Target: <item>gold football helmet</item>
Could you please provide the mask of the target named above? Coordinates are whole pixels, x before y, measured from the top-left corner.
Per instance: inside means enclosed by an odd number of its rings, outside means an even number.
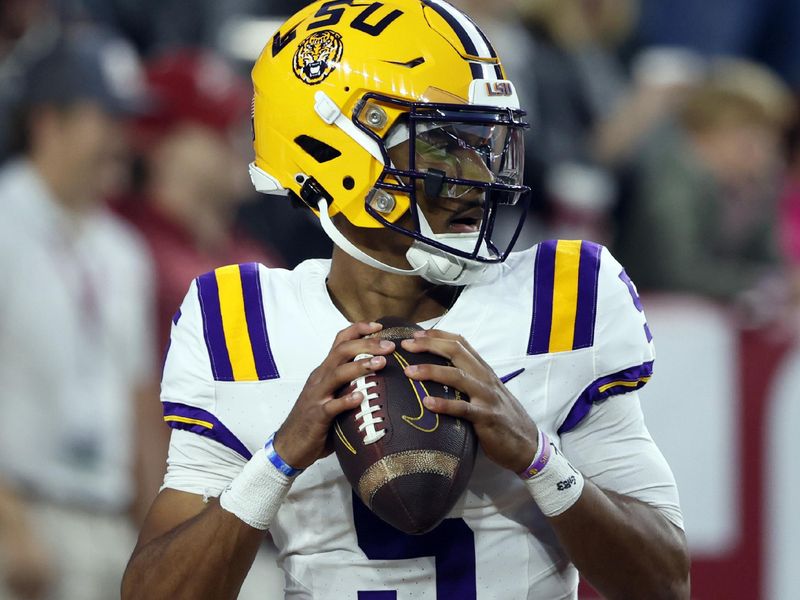
[[[514,205],[527,190],[522,184],[524,112],[520,110],[515,87],[506,78],[494,48],[475,24],[464,14],[442,0],[386,0],[382,2],[331,0],[310,4],[288,20],[265,47],[252,72],[254,86],[253,119],[255,161],[249,166],[255,189],[267,193],[294,193],[319,216],[324,230],[338,246],[356,258],[385,271],[422,276],[435,283],[466,284],[480,276],[488,264],[504,261],[516,239],[525,216],[523,211],[506,247],[499,249],[491,239],[498,205]],[[351,243],[334,225],[330,218],[340,213],[356,227],[392,229],[415,239],[406,256],[412,269],[401,269],[381,263]],[[417,200],[420,193],[429,201],[479,196],[484,215],[474,223],[446,233],[433,232]],[[397,222],[410,211],[413,228]]]

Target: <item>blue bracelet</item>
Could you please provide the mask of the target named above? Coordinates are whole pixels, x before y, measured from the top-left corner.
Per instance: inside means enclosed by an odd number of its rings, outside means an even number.
[[[281,472],[288,477],[293,477],[303,472],[303,469],[299,469],[292,467],[283,460],[273,447],[273,442],[275,434],[274,432],[267,441],[264,447],[267,457],[272,464]]]

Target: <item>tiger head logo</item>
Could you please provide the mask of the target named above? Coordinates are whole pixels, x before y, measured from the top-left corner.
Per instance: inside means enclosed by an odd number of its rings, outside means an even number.
[[[343,51],[343,45],[340,34],[331,30],[322,30],[313,33],[300,43],[294,55],[293,62],[293,69],[296,76],[309,85],[315,85],[321,82],[330,74],[340,61]]]

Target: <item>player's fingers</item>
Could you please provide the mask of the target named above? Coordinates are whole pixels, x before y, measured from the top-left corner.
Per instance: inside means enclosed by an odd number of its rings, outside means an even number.
[[[324,392],[333,393],[343,386],[358,378],[386,367],[386,357],[378,355],[372,357],[367,356],[358,360],[338,366],[330,371],[326,380]]]
[[[359,321],[338,332],[333,342],[332,347],[333,348],[348,340],[354,340],[381,330],[383,326],[381,323]]]
[[[485,366],[481,360],[458,340],[451,338],[446,338],[430,336],[422,336],[404,340],[400,343],[404,349],[413,352],[430,352],[448,359],[457,367],[463,369],[467,372],[477,372],[478,369]]]
[[[466,394],[471,398],[485,397],[483,385],[466,371],[457,367],[441,365],[427,364],[421,364],[419,365],[410,365],[404,369],[405,375],[412,379],[423,381],[434,381],[453,388]]]
[[[471,403],[464,400],[453,400],[432,396],[428,396],[423,399],[424,405],[433,412],[449,415],[455,417],[463,418],[474,423],[480,421],[484,411],[479,407]]]
[[[357,407],[362,402],[364,395],[360,392],[354,392],[341,397],[329,400],[322,405],[322,409],[328,420],[331,420],[339,414],[343,412]]]
[[[395,343],[391,341],[377,338],[359,338],[345,341],[333,348],[326,359],[328,365],[333,367],[350,362],[357,356],[362,354],[377,355],[385,355],[391,353],[395,348]]]

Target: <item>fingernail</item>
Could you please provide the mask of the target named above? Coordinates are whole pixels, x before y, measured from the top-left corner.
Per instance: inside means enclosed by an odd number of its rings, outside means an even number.
[[[391,349],[394,345],[394,343],[390,341],[386,340],[381,340],[379,346],[383,349]]]
[[[417,365],[411,365],[407,367],[406,366],[405,373],[409,375],[414,375],[418,373],[419,369]]]
[[[383,358],[384,357],[379,356],[375,356],[370,359],[369,364],[372,366],[378,366],[382,364]]]
[[[370,321],[369,326],[373,328],[378,327],[382,327],[382,324],[377,322],[371,322]]]
[[[421,331],[415,331],[412,335],[416,338],[423,337],[427,336],[427,331],[423,330],[419,330]]]
[[[363,400],[363,394],[360,392],[353,392],[350,396],[351,400],[355,401],[359,401]]]
[[[423,404],[428,408],[433,408],[435,404],[434,400],[431,398],[427,396],[423,398]]]

